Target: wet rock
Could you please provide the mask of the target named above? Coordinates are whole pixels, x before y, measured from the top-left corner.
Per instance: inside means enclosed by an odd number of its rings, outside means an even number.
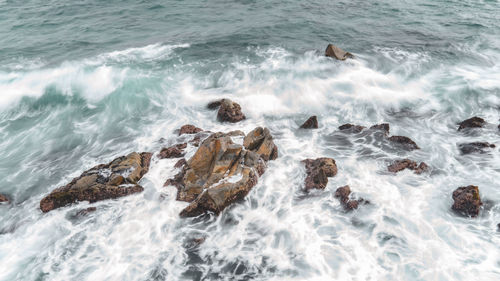
[[[479,213],[482,202],[480,198],[479,191],[477,186],[470,185],[465,187],[460,187],[455,190],[452,195],[454,202],[452,206],[453,210],[463,215],[472,217],[476,217]]]
[[[78,217],[86,216],[91,213],[96,211],[98,209],[95,207],[88,207],[90,208],[83,209],[77,212],[76,215]]]
[[[483,127],[486,123],[485,120],[479,117],[473,117],[459,123],[459,126],[458,131],[469,128],[479,128]]]
[[[265,170],[267,159],[274,159],[273,151],[277,152],[268,129],[259,127],[250,132],[244,139],[244,146],[232,142],[231,136],[240,134],[236,131],[229,133],[215,133],[203,140],[194,155],[184,165],[181,171],[174,178],[167,181],[164,185],[174,185],[178,188],[177,200],[191,202],[180,214],[183,217],[191,217],[210,212],[217,214],[232,203],[245,197],[251,189],[257,182],[258,178]]]
[[[0,194],[0,204],[3,203],[8,203],[10,202],[8,198],[7,197],[7,196]]]
[[[426,163],[422,162],[419,164],[416,162],[412,160],[408,159],[401,159],[403,160],[398,160],[394,161],[391,165],[388,166],[388,171],[394,173],[396,173],[405,169],[409,169],[413,171],[414,171],[415,174],[421,174],[424,172],[428,171],[428,167]]]
[[[248,150],[255,152],[260,155],[265,161],[277,159],[278,155],[278,149],[274,142],[269,130],[267,128],[257,127],[245,136],[243,142],[244,147]]]
[[[338,129],[345,132],[354,133],[359,133],[365,129],[365,127],[363,126],[350,124],[348,123],[349,124],[344,124],[338,127]]]
[[[317,116],[312,116],[304,122],[300,127],[302,129],[317,129],[318,127],[318,123]]]
[[[328,177],[334,177],[337,173],[337,167],[334,159],[330,158],[322,157],[324,158],[310,159],[306,159],[302,161],[305,165],[307,175],[305,181],[305,190],[308,191],[312,189],[324,189],[328,182]]]
[[[405,136],[392,136],[388,138],[388,140],[399,145],[400,145],[406,149],[411,150],[420,149],[416,143],[412,140],[409,138]]]
[[[195,134],[204,130],[193,125],[187,124],[185,125],[183,125],[179,130],[179,136],[185,134]]]
[[[143,191],[143,187],[136,183],[148,172],[152,154],[147,152],[141,153],[134,152],[128,155],[117,158],[107,164],[102,164],[94,167],[88,170],[65,186],[57,188],[40,201],[40,207],[43,212],[47,212],[80,201],[88,201],[91,203],[98,201],[120,197]]]
[[[381,131],[386,135],[388,135],[390,130],[390,125],[387,123],[380,123],[382,124],[377,124],[370,127],[370,130],[374,130]]]
[[[241,108],[239,104],[228,99],[222,99],[222,100],[209,103],[208,108],[213,109],[219,108],[217,115],[217,120],[221,122],[229,122],[234,123],[246,119],[246,116],[242,113]]]
[[[184,156],[184,150],[187,146],[186,142],[181,144],[174,145],[172,146],[167,148],[163,148],[160,152],[158,157],[161,159],[170,158],[178,158]]]
[[[180,159],[179,162],[178,160],[174,166],[174,168],[180,168],[184,166],[187,162],[185,158]]]
[[[330,57],[334,58],[338,60],[345,60],[348,58],[352,58],[354,57],[351,53],[347,52],[332,44],[329,44],[326,49],[325,51],[325,55],[328,57]]]
[[[459,144],[458,147],[461,153],[465,155],[465,154],[480,153],[486,153],[485,149],[495,148],[496,146],[487,142],[473,142],[471,143],[467,143]]]
[[[354,199],[350,199],[349,194],[350,196],[351,192],[349,185],[339,187],[336,191],[334,196],[339,199],[344,209],[348,211],[358,208],[359,204],[367,204],[368,202],[363,199],[359,199],[355,200]]]

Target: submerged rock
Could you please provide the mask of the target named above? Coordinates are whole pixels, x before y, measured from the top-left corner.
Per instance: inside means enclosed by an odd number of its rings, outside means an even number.
[[[388,166],[388,170],[389,172],[396,173],[405,169],[409,169],[413,171],[414,171],[415,174],[420,174],[427,171],[428,167],[426,163],[422,162],[418,165],[415,161],[408,159],[401,159],[403,160],[398,160],[394,161],[391,165]]]
[[[481,118],[476,116],[463,121],[459,123],[459,126],[458,131],[460,131],[467,128],[479,128],[483,127],[486,123],[484,119]]]
[[[476,217],[479,213],[482,202],[480,198],[479,191],[477,186],[470,185],[465,187],[460,187],[455,190],[452,195],[454,202],[452,209],[460,214],[472,217]]]
[[[212,102],[208,104],[208,109],[214,109],[219,108],[217,115],[217,120],[221,122],[228,122],[235,123],[240,121],[246,119],[246,117],[241,110],[241,106],[237,103],[229,99],[224,99]]]
[[[184,156],[184,150],[187,146],[187,144],[186,143],[182,143],[180,144],[174,145],[170,147],[166,148],[163,148],[160,152],[158,157],[161,159],[170,158],[178,158]]]
[[[239,132],[223,133],[214,133],[202,142],[192,158],[185,163],[181,171],[174,178],[167,181],[164,185],[174,185],[178,188],[177,200],[191,202],[180,214],[183,217],[191,217],[210,212],[217,214],[232,203],[245,197],[251,189],[257,182],[259,176],[265,172],[266,161],[277,158],[277,149],[267,128],[258,127],[244,137],[244,146],[233,143],[231,136],[240,134]]]
[[[83,209],[77,212],[75,216],[79,217],[86,216],[91,213],[96,211],[98,209],[95,207],[88,207],[90,208]]]
[[[318,123],[317,116],[312,116],[304,122],[300,127],[302,129],[317,129],[318,127]]]
[[[345,132],[354,133],[359,133],[365,129],[365,127],[364,126],[356,125],[351,124],[347,123],[348,124],[344,124],[338,127],[338,129]]]
[[[411,150],[420,149],[416,143],[412,140],[409,138],[405,136],[392,136],[387,139],[392,142],[400,145],[406,149]]]
[[[486,153],[485,149],[493,148],[497,147],[493,144],[491,144],[487,142],[473,142],[471,143],[467,143],[459,144],[458,147],[462,154],[481,153]]]
[[[204,130],[202,129],[190,124],[185,124],[187,125],[183,125],[179,130],[179,136],[185,134],[195,134]]]
[[[337,167],[334,159],[330,158],[322,157],[324,158],[310,159],[306,159],[302,161],[305,165],[307,175],[305,181],[305,190],[308,191],[311,189],[324,189],[328,182],[328,177],[334,177],[337,173]]]
[[[328,45],[325,51],[325,56],[334,58],[338,60],[345,60],[348,58],[352,58],[354,57],[351,53],[347,52],[332,44],[328,44]]]
[[[47,212],[79,201],[88,201],[91,203],[98,201],[120,197],[143,191],[143,187],[136,183],[148,172],[152,154],[147,152],[139,153],[133,152],[128,155],[117,158],[107,164],[102,164],[94,167],[88,170],[65,186],[57,188],[40,201],[40,207],[43,212]]]
[[[8,200],[7,196],[0,194],[0,203],[9,203],[9,198]]]
[[[349,185],[339,187],[336,191],[334,196],[339,199],[341,203],[345,210],[349,211],[350,210],[357,209],[360,203],[361,204],[362,203],[367,204],[368,202],[363,199],[359,199],[355,200],[348,198],[351,193],[351,191]]]

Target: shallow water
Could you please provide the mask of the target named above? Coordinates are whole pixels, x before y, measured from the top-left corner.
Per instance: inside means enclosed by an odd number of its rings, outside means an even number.
[[[60,0],[0,1],[0,193],[8,195],[14,202],[0,207],[0,280],[500,280],[500,188],[499,124],[500,114],[500,3],[496,1],[348,1],[171,1],[81,1],[77,4]],[[140,181],[146,190],[141,194],[95,203],[97,211],[81,217],[75,214],[91,205],[84,202],[43,214],[38,207],[42,197],[87,169],[133,151],[160,151],[162,137],[169,144],[178,140],[174,130],[189,122],[209,131],[250,130],[257,126],[269,127],[280,152],[245,200],[206,220],[180,218],[178,214],[187,203],[175,201],[176,189],[162,184],[177,172],[173,167],[176,159],[153,160],[149,173]],[[411,137],[422,149],[411,152],[391,149],[387,144],[370,136],[340,134],[336,127],[347,122],[366,126],[383,122],[391,123],[391,134]],[[323,156],[334,157],[339,168],[338,176],[330,179],[326,190],[303,193],[305,171],[299,160]],[[478,184],[485,206],[479,217],[472,219],[458,216],[451,211],[451,193],[459,186]],[[226,96],[240,103],[248,119],[238,124],[222,124],[215,121],[215,113],[204,107],[209,101]],[[406,170],[396,175],[386,173],[387,164],[402,156],[426,162],[433,170],[421,176]],[[333,191],[347,183],[357,195],[373,203],[350,213],[344,212]],[[498,145],[487,154],[462,156],[456,144],[483,140]],[[321,55],[330,41],[355,54],[356,59],[338,63]],[[457,122],[478,114],[490,124],[469,134],[456,132]],[[320,129],[302,132],[297,127],[312,114],[319,116]],[[191,240],[205,238],[199,246]]]

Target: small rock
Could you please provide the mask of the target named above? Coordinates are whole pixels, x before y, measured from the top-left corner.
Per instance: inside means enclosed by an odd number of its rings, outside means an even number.
[[[179,130],[179,136],[185,134],[195,134],[199,132],[204,131],[202,129],[197,127],[193,125],[187,124],[188,125],[183,125]]]
[[[318,123],[317,116],[312,116],[304,122],[300,127],[302,129],[317,129],[318,127]]]
[[[345,210],[349,211],[355,209],[357,209],[360,203],[369,203],[363,199],[354,200],[349,198],[349,196],[351,192],[349,185],[345,186],[339,187],[336,191],[334,196],[339,199],[341,203]]]
[[[184,156],[184,150],[187,146],[186,142],[181,144],[174,145],[172,146],[167,148],[163,148],[160,152],[158,157],[161,159],[170,158],[178,158]]]
[[[305,190],[308,191],[311,189],[324,189],[328,182],[328,177],[334,177],[337,173],[337,167],[334,159],[330,158],[322,157],[324,158],[310,159],[306,159],[302,161],[305,165],[306,169]]]
[[[9,198],[8,200],[7,196],[0,194],[0,203],[9,203]]]
[[[347,52],[332,44],[329,44],[326,49],[325,51],[325,55],[328,57],[330,57],[334,58],[338,60],[345,60],[348,58],[352,58],[354,57],[351,53]]]
[[[345,124],[338,127],[339,130],[351,133],[360,133],[361,131],[365,129],[365,127],[364,126],[349,124],[350,123],[346,124]]]
[[[479,191],[477,186],[470,185],[465,187],[460,187],[455,190],[452,195],[454,202],[452,209],[464,215],[472,217],[476,217],[479,213],[482,202],[480,198]]]
[[[480,153],[484,153],[487,152],[483,149],[495,148],[496,146],[487,142],[471,142],[473,143],[469,143],[459,144],[458,147],[462,154]]]
[[[81,216],[86,216],[91,213],[97,210],[97,208],[95,207],[88,207],[90,208],[83,209],[77,212],[76,215],[76,216],[80,217]]]
[[[378,130],[384,132],[384,134],[388,135],[390,130],[390,125],[387,123],[383,123],[381,124],[377,124],[370,127],[370,130]]]
[[[483,127],[486,123],[485,120],[479,117],[472,117],[472,118],[465,120],[459,123],[459,126],[458,131],[460,131],[467,128],[479,128]]]
[[[414,171],[415,174],[420,174],[427,171],[428,167],[426,163],[422,162],[418,165],[415,161],[408,159],[403,159],[401,160],[396,160],[395,162],[388,166],[388,171],[391,172],[396,173],[405,169],[409,169]]]
[[[209,109],[214,109],[219,108],[217,115],[217,120],[221,122],[229,122],[234,123],[246,119],[246,116],[241,112],[241,107],[238,103],[234,102],[229,99],[223,99],[219,101],[211,102],[208,106]]]
[[[412,140],[409,138],[405,136],[392,136],[387,139],[390,141],[398,144],[401,145],[407,149],[410,150],[420,149],[416,143]]]

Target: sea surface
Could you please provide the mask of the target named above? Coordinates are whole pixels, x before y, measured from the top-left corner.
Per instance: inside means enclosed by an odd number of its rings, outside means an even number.
[[[36,0],[0,0],[0,193],[8,196],[12,203],[0,205],[0,280],[445,280],[500,280],[500,148],[500,2],[496,0],[267,1],[235,0],[194,1]],[[268,169],[246,198],[217,215],[205,219],[181,218],[177,215],[188,203],[175,201],[176,189],[162,184],[176,173],[175,159],[153,159],[150,170],[140,182],[146,189],[140,194],[91,204],[83,202],[42,214],[38,202],[54,189],[65,184],[89,168],[134,151],[160,151],[162,137],[168,144],[176,142],[175,130],[187,123],[215,132],[239,129],[247,133],[258,125],[269,128],[279,149],[279,158],[269,163]],[[339,133],[337,127],[347,122],[367,126],[384,122],[390,123],[391,134],[411,137],[422,149],[410,152],[389,149],[372,140]],[[325,156],[335,158],[339,171],[323,190],[304,193],[305,170],[300,160]],[[451,195],[457,186],[478,185],[484,205],[478,218],[461,217],[451,210]],[[239,103],[248,119],[237,124],[217,123],[216,112],[206,109],[207,103],[225,96]],[[389,175],[386,167],[393,160],[406,157],[429,164],[431,171],[420,176],[408,171]],[[337,187],[348,184],[356,195],[372,202],[352,212],[345,212],[334,194]],[[482,140],[498,145],[484,154],[460,155],[457,144]],[[477,115],[489,122],[484,128],[468,133],[457,132],[457,122]],[[355,59],[340,62],[323,56],[329,42],[355,54]],[[319,129],[306,131],[297,129],[310,115],[318,115]],[[75,216],[76,212],[94,205],[98,210],[85,216]],[[201,245],[190,243],[203,237]],[[188,155],[197,149],[189,146]]]

